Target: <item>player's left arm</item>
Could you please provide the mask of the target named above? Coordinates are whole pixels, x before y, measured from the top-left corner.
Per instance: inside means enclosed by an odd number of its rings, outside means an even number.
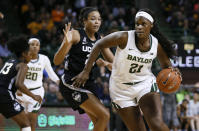
[[[169,58],[165,52],[160,44],[158,44],[157,57],[159,62],[162,69],[170,67],[172,67],[172,65]]]
[[[59,79],[55,72],[54,71],[51,65],[49,58],[46,56],[45,57],[45,62],[44,60],[45,64],[45,67],[44,68],[48,74],[50,79],[59,85],[60,80]]]
[[[158,44],[158,48],[157,55],[159,62],[162,68],[162,69],[167,68],[172,68],[173,71],[176,71],[180,76],[182,81],[182,75],[179,69],[177,68],[172,67],[171,61],[170,60],[166,53],[160,44]]]

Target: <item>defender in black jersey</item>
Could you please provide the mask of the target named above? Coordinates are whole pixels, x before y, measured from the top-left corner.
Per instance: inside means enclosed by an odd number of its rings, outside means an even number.
[[[8,49],[17,56],[16,57],[16,58],[8,60],[1,69],[0,72],[0,104],[1,108],[0,109],[0,113],[4,115],[7,118],[11,118],[20,126],[22,131],[31,131],[29,122],[26,116],[22,106],[16,101],[16,97],[15,94],[17,89],[28,95],[34,99],[40,102],[41,102],[42,98],[39,96],[33,94],[27,89],[23,83],[27,71],[27,67],[26,63],[30,62],[31,56],[31,52],[29,52],[29,46],[26,37],[22,36],[20,36],[10,40],[8,43]]]
[[[98,99],[95,94],[95,86],[93,77],[93,71],[90,75],[90,79],[85,83],[84,87],[78,88],[73,87],[72,84],[73,83],[72,78],[82,71],[93,46],[94,46],[95,42],[101,38],[98,32],[99,28],[101,24],[101,18],[97,8],[87,7],[82,9],[80,15],[80,21],[84,24],[84,28],[76,30],[70,30],[71,24],[70,22],[66,27],[64,31],[65,36],[61,46],[57,52],[54,57],[54,64],[57,65],[61,64],[67,56],[66,64],[64,64],[68,66],[65,70],[64,75],[61,77],[60,90],[63,96],[74,110],[78,110],[81,114],[82,113],[86,112],[94,123],[94,131],[102,131],[106,130],[107,125],[110,116],[108,111]],[[106,49],[108,50],[104,50],[104,56],[106,57],[110,55],[110,50]]]

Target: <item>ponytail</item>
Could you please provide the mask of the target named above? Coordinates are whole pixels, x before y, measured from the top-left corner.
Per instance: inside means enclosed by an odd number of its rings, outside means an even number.
[[[174,48],[174,43],[175,42],[171,41],[164,36],[159,30],[156,20],[152,11],[148,9],[142,9],[138,11],[143,11],[148,13],[152,16],[154,20],[153,24],[153,28],[152,28],[150,33],[157,38],[159,43],[162,47],[169,58],[175,58],[173,57],[177,55],[177,53]]]

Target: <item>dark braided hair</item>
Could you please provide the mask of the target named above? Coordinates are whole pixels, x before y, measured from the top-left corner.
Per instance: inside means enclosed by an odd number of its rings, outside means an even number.
[[[22,56],[22,53],[29,50],[29,47],[27,37],[23,35],[19,35],[21,36],[14,37],[12,38],[7,42],[8,48],[11,52],[15,54],[18,58]]]
[[[142,11],[146,12],[152,16],[154,20],[153,24],[153,28],[152,28],[150,33],[157,38],[162,47],[169,58],[175,58],[173,57],[177,55],[176,49],[175,51],[174,46],[174,42],[169,40],[169,39],[164,36],[159,30],[156,19],[152,11],[146,8],[147,9],[142,9],[137,12]]]
[[[85,26],[83,25],[83,21],[88,19],[89,12],[90,13],[94,11],[98,11],[99,12],[97,8],[93,7],[86,7],[82,9],[81,9],[79,17],[79,22],[81,26]]]

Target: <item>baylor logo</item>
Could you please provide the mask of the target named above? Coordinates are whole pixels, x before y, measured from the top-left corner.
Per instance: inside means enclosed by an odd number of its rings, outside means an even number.
[[[152,63],[152,59],[146,59],[141,57],[133,56],[129,54],[128,53],[127,59],[129,60],[138,62],[143,63]]]

